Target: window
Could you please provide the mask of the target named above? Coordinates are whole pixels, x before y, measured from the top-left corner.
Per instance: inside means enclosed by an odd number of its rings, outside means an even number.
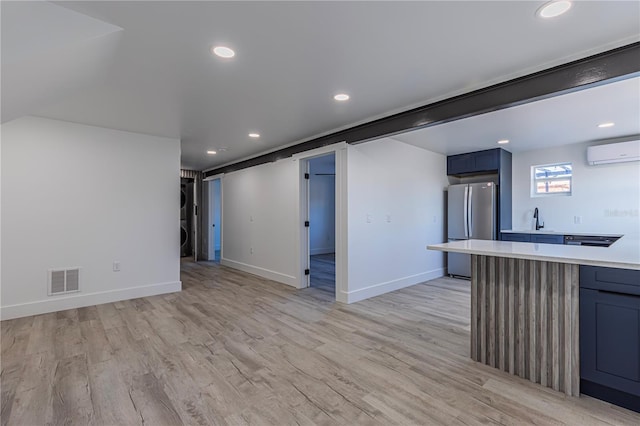
[[[561,195],[571,195],[572,187],[572,163],[559,163],[555,164],[532,166],[532,196]]]

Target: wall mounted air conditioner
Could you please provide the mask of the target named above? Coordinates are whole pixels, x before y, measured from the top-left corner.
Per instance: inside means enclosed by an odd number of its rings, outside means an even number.
[[[640,161],[640,140],[633,140],[627,142],[615,143],[588,147],[587,152],[587,160],[590,165],[595,165],[613,163],[636,161]]]

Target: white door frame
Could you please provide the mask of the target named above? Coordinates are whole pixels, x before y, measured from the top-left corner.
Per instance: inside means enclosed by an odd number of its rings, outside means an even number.
[[[201,256],[201,260],[210,260],[209,245],[210,211],[209,188],[209,183],[203,181],[201,185],[201,198],[199,210],[201,226],[200,232]]]
[[[335,278],[336,286],[336,301],[347,303],[348,287],[348,230],[347,225],[348,221],[347,202],[347,161],[348,145],[345,141],[335,144],[293,155],[294,159],[299,161],[299,179],[300,185],[299,212],[299,253],[298,260],[300,279],[297,288],[306,288],[309,284],[309,277],[304,275],[304,270],[308,267],[309,257],[309,244],[308,229],[304,225],[304,221],[308,220],[308,208],[307,185],[303,174],[307,172],[308,164],[307,160],[335,152],[336,173],[335,180],[335,230],[336,274]]]
[[[304,288],[310,287],[310,275],[306,275],[306,269],[310,269],[310,228],[305,225],[305,221],[310,221],[310,203],[309,199],[310,195],[310,178],[306,178],[304,175],[310,173],[309,157],[300,161],[300,168],[302,173],[301,190],[301,199],[302,207],[300,210],[301,216],[301,220],[303,224],[301,244],[302,253],[301,254],[302,265],[301,286]]]

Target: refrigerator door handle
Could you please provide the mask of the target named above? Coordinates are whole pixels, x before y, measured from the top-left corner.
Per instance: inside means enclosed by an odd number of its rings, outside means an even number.
[[[469,238],[472,238],[473,222],[473,186],[469,186],[469,190],[468,213],[468,220]]]
[[[467,185],[464,190],[464,201],[463,212],[464,230],[464,234],[465,238],[468,238],[468,194],[469,188]]]

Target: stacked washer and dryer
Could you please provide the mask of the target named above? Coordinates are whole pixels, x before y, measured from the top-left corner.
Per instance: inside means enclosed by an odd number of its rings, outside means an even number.
[[[181,243],[180,253],[181,257],[190,256],[193,254],[193,248],[192,241],[193,229],[192,225],[193,219],[193,204],[194,184],[193,179],[183,178],[181,180],[181,188],[180,201],[181,205],[180,212],[180,235]]]

